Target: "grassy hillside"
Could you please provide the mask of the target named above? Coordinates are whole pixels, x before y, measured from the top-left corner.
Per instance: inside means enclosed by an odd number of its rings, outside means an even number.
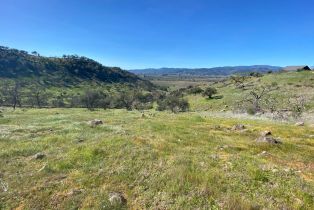
[[[159,89],[147,80],[142,79],[131,73],[115,67],[106,67],[95,61],[85,57],[73,56],[53,57],[44,57],[35,52],[31,53],[14,49],[0,47],[0,106],[23,107],[88,107],[91,105],[103,108],[114,107],[126,107],[126,101],[131,104],[133,99],[139,95],[145,97],[152,94]],[[156,100],[150,97],[150,101]],[[140,98],[138,101],[144,102]]]
[[[104,84],[118,83],[129,84],[135,86],[143,86],[148,87],[152,85],[149,82],[141,79],[135,75],[129,72],[116,67],[106,67],[91,59],[84,57],[80,57],[75,55],[71,56],[55,57],[44,57],[35,52],[29,54],[28,52],[4,47],[0,47],[0,78],[15,79],[29,79],[44,85],[49,86],[60,87],[77,86],[82,83],[91,83]]]
[[[307,103],[307,107],[308,111],[314,111],[314,71],[306,71],[302,72],[287,72],[279,73],[267,74],[262,77],[251,77],[246,79],[247,88],[243,90],[236,87],[230,78],[222,82],[218,82],[210,83],[209,81],[207,85],[202,84],[201,87],[211,86],[217,89],[218,93],[216,94],[217,98],[209,100],[201,95],[191,95],[187,96],[191,105],[191,109],[196,111],[213,110],[211,111],[232,110],[236,106],[238,102],[246,98],[246,97],[254,87],[258,87],[264,85],[270,85],[274,84],[278,85],[278,90],[271,92],[270,95],[275,96],[279,101],[282,100],[286,102],[288,99],[294,96],[304,96],[308,99]],[[283,107],[286,103],[282,103]]]
[[[127,209],[297,209],[313,209],[314,175],[314,146],[313,142],[314,128],[310,126],[298,127],[291,124],[260,120],[251,120],[227,119],[191,113],[173,114],[166,112],[147,111],[143,117],[140,112],[119,110],[96,111],[92,112],[82,109],[34,109],[13,111],[6,108],[1,114],[0,123],[0,209]],[[271,130],[275,136],[281,139],[284,144],[274,145],[255,142],[260,132],[265,130]],[[110,192],[121,192],[127,201],[126,205],[112,207],[108,199]],[[87,125],[88,121],[95,118],[103,120],[104,124],[94,128]],[[230,128],[239,122],[248,128],[243,131],[234,131]],[[45,155],[42,159],[34,159],[33,156],[39,152]]]

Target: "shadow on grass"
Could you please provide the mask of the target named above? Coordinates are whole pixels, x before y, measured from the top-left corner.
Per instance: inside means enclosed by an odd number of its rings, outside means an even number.
[[[207,100],[216,100],[221,99],[225,96],[221,95],[216,95],[218,96],[214,96],[210,98],[207,98]]]

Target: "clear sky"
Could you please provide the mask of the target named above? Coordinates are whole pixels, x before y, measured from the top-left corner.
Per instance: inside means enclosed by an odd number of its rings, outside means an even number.
[[[30,51],[37,50],[41,55],[52,56],[61,56],[65,54],[75,54],[87,56],[109,66],[119,66],[126,69],[153,67],[206,67],[236,65],[266,64],[283,66],[305,64],[314,66],[314,0],[0,0],[0,45]]]

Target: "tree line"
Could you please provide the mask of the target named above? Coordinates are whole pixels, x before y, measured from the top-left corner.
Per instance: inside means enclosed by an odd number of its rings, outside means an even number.
[[[37,82],[20,80],[2,80],[0,83],[0,106],[12,107],[13,109],[26,107],[35,108],[85,108],[92,110],[97,108],[110,109],[145,110],[155,108],[160,111],[167,110],[174,112],[184,112],[189,110],[189,103],[184,97],[186,93],[191,94],[197,94],[203,92],[203,90],[199,88],[191,87],[169,92],[162,90],[149,91],[128,87],[121,87],[121,86],[114,91],[101,87],[92,87],[79,88],[79,91],[74,92],[72,88],[53,90],[53,88],[47,88],[43,85]]]

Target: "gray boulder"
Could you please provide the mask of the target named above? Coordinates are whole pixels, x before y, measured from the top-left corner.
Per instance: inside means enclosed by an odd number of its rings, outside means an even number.
[[[122,193],[118,192],[113,192],[109,193],[109,200],[110,204],[115,206],[117,205],[121,205],[126,204],[127,200],[125,198]]]
[[[306,124],[303,122],[298,122],[294,125],[297,126],[304,126]]]
[[[280,140],[273,137],[271,131],[263,131],[260,136],[261,137],[258,137],[256,141],[259,142],[264,142],[272,144],[281,144],[282,142]]]
[[[46,155],[42,153],[39,153],[35,154],[32,158],[32,159],[37,160],[42,159],[46,157]]]
[[[93,127],[95,127],[99,125],[102,125],[103,123],[103,121],[96,119],[89,121],[88,124]]]

